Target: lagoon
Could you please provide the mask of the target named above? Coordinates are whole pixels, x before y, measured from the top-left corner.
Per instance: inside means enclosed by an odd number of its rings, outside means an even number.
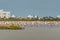
[[[0,30],[0,40],[60,40],[60,26],[52,25],[48,26],[50,25],[38,25],[30,26],[32,25],[23,26],[26,28],[22,30]]]

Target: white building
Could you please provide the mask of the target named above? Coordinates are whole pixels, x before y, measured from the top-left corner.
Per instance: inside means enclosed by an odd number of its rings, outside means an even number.
[[[59,18],[60,18],[60,15],[56,16]]]
[[[3,9],[1,10],[0,11],[0,18],[10,18],[10,16],[11,16],[9,11],[4,11]]]
[[[14,14],[10,17],[15,18],[16,16]]]
[[[33,18],[33,16],[31,15],[26,16],[29,18]]]

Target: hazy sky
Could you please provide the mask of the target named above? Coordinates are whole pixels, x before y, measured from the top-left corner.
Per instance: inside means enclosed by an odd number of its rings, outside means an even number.
[[[3,9],[7,11],[11,11],[12,15],[13,13],[14,15],[20,17],[18,16],[23,17],[25,17],[29,15],[29,14],[34,15],[36,15],[40,17],[46,16],[50,16],[57,17],[55,16],[60,15],[60,0],[0,0],[0,9]]]

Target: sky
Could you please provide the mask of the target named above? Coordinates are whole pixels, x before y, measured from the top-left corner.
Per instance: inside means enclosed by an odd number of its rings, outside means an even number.
[[[4,9],[6,11],[10,11],[13,16],[13,14],[17,17],[27,17],[29,15],[35,15],[39,17],[49,16],[56,17],[58,15],[60,15],[60,0],[0,0],[0,9]]]

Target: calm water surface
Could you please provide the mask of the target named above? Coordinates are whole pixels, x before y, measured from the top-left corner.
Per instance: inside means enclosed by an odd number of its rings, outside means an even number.
[[[26,26],[24,30],[0,30],[0,40],[60,40],[60,26],[53,26],[49,25],[51,26]]]

